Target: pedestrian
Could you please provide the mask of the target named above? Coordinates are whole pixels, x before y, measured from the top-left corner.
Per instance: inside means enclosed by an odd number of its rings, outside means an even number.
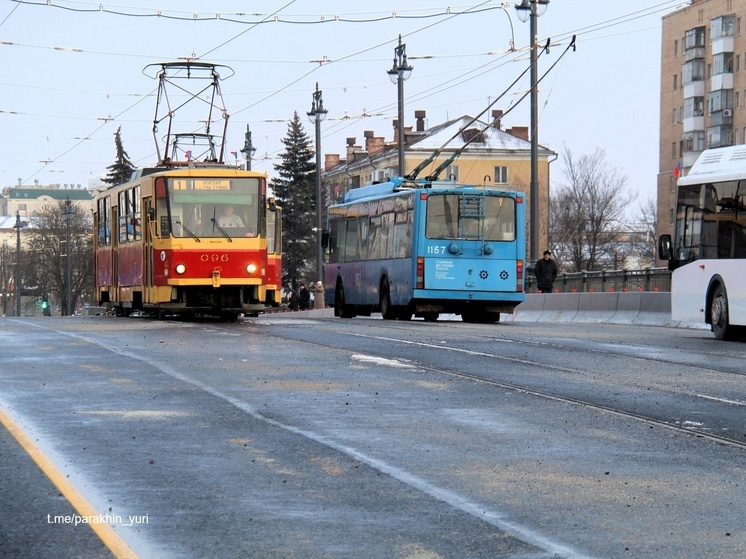
[[[291,311],[297,311],[299,307],[299,299],[298,295],[295,291],[291,289],[288,295],[288,306]]]
[[[323,282],[320,280],[316,282],[314,287],[315,291],[314,304],[314,309],[323,309],[325,306],[325,295],[324,291]]]
[[[307,290],[304,283],[300,283],[299,300],[299,306],[300,310],[309,310],[310,308],[311,296],[310,291]]]
[[[537,288],[540,293],[553,293],[553,284],[556,278],[558,271],[555,261],[551,259],[551,253],[549,250],[545,250],[542,259],[536,262],[534,273],[537,279]]]

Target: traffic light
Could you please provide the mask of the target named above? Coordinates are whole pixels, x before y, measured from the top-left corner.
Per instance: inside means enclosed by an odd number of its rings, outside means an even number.
[[[47,298],[43,298],[41,302],[41,308],[43,312],[43,316],[50,316],[51,313],[49,308],[49,304]]]

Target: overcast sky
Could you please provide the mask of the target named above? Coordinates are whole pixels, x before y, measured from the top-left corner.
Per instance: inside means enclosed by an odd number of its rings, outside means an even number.
[[[119,0],[115,3],[83,0],[1,0],[0,5],[0,185],[64,183],[88,185],[89,180],[105,173],[115,156],[113,134],[121,125],[124,148],[138,168],[156,163],[156,146],[152,131],[157,81],[142,71],[147,65],[191,57],[229,66],[235,74],[221,83],[229,118],[226,151],[240,151],[248,123],[257,149],[253,168],[273,175],[289,120],[297,110],[312,141],[315,133],[307,117],[315,84],[319,83],[328,117],[322,125],[322,153],[345,153],[345,138],[354,136],[361,145],[365,129],[392,141],[398,95],[386,72],[391,68],[398,37],[401,33],[413,72],[405,84],[405,125],[414,125],[414,110],[426,110],[429,127],[465,114],[476,115],[505,91],[528,65],[529,24],[519,20],[513,2],[475,1],[447,5],[433,0],[378,0],[374,2],[323,0],[158,0]],[[539,143],[561,153],[567,146],[575,155],[605,149],[608,163],[628,177],[629,190],[640,199],[655,195],[658,153],[661,17],[689,2],[638,0],[552,0],[537,24],[541,44],[552,38],[550,53],[540,57],[540,75],[557,63],[540,85]],[[529,88],[528,73],[493,108],[509,110]],[[504,118],[504,127],[529,124],[528,96]],[[552,165],[553,185],[563,180],[561,159]],[[577,35],[577,50],[565,52],[573,34]]]

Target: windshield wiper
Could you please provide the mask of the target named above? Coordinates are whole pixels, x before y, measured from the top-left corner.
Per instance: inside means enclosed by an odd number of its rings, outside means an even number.
[[[217,220],[214,217],[210,219],[216,229],[217,228],[220,233],[231,242],[233,242],[231,236],[218,224]]]
[[[185,232],[192,238],[196,240],[197,242],[201,242],[201,239],[193,232],[189,229],[178,219],[174,220],[178,226],[179,225],[183,230]]]

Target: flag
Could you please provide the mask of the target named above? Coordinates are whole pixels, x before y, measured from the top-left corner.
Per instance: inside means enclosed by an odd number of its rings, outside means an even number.
[[[230,153],[237,159],[237,151],[231,151]]]
[[[678,162],[676,166],[673,171],[673,175],[676,180],[680,177],[682,171],[682,167],[681,162]]]
[[[186,158],[187,160],[191,160],[192,156],[192,154],[191,150],[187,150],[185,153]]]

